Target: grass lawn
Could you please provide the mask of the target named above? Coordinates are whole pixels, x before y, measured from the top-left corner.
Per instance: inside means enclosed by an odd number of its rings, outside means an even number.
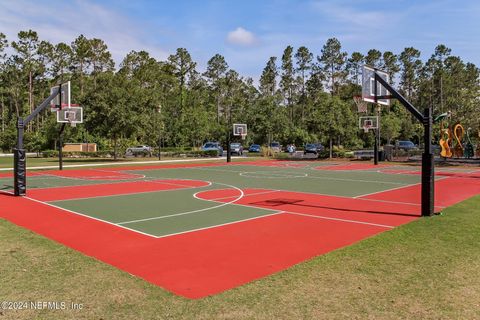
[[[350,246],[313,259],[271,276],[218,295],[198,300],[189,300],[173,295],[162,289],[112,267],[3,220],[0,220],[0,271],[1,277],[0,296],[2,301],[52,301],[83,304],[82,310],[0,310],[0,319],[234,319],[464,319],[480,319],[480,214],[480,195],[445,210],[442,216],[421,219]]]

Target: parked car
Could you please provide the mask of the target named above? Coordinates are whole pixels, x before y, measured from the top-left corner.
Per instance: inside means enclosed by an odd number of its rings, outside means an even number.
[[[401,150],[409,151],[418,149],[417,146],[411,141],[407,140],[405,141],[397,141],[395,145],[396,149]]]
[[[253,144],[249,147],[248,151],[251,152],[257,153],[261,151],[261,146],[257,144]]]
[[[270,144],[270,148],[271,148],[273,152],[280,152],[282,151],[282,147],[279,142],[271,142]]]
[[[139,155],[148,156],[146,155],[151,156],[152,152],[153,152],[153,148],[145,145],[138,145],[138,146],[127,148],[126,153],[128,155],[135,155],[135,156]]]
[[[218,156],[222,156],[223,154],[223,149],[219,142],[206,142],[202,147],[202,151],[208,151],[215,150],[218,152]]]
[[[307,143],[304,148],[304,155],[311,153],[317,155],[318,153],[317,149],[317,145],[312,143]]]
[[[235,154],[240,156],[243,155],[243,146],[239,143],[230,143],[230,154]]]
[[[325,149],[321,143],[307,143],[304,148],[304,155],[311,153],[317,155],[322,151]]]

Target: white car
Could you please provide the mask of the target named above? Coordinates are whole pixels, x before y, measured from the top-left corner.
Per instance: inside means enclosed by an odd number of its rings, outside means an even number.
[[[126,153],[129,155],[138,155],[142,154],[143,155],[147,155],[151,156],[152,152],[153,152],[153,148],[145,145],[138,145],[140,146],[131,147],[126,150]]]

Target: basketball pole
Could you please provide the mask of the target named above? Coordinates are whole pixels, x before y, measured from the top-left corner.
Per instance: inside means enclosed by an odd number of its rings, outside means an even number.
[[[61,127],[59,131],[59,170],[63,170],[63,135],[66,124],[67,123],[62,123]]]
[[[377,83],[375,80],[374,87],[374,99],[375,101],[374,108],[377,108],[376,113],[377,111],[377,127],[374,131],[375,137],[374,135],[375,140],[374,145],[374,165],[378,165],[379,157],[379,144],[380,136],[379,138],[380,133],[378,120],[379,112],[379,107],[377,99],[378,92],[377,91]]]
[[[377,81],[389,91],[391,96],[399,101],[417,120],[423,124],[424,128],[424,150],[422,154],[422,166],[421,189],[421,216],[430,216],[434,214],[434,158],[431,141],[432,141],[432,128],[433,124],[432,111],[431,107],[425,108],[423,114],[420,112],[386,81],[375,72],[374,71],[375,79],[375,88]]]
[[[35,109],[30,115],[24,118],[19,117],[17,121],[17,144],[13,151],[14,151],[14,196],[22,196],[26,195],[26,153],[24,147],[24,129],[27,124],[31,121],[42,111],[48,107],[50,103],[56,96],[61,90],[60,86],[59,88],[54,89],[49,97],[47,98],[38,106]]]
[[[229,111],[228,121],[227,130],[227,135],[226,139],[227,147],[227,160],[226,158],[227,163],[230,163],[231,161],[231,148],[230,143],[231,137],[231,133],[230,131],[232,127],[232,106],[230,106]]]

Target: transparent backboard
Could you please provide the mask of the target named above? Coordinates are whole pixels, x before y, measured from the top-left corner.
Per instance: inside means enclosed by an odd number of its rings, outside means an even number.
[[[78,106],[71,106],[73,107],[69,107],[61,108],[63,109],[57,111],[57,122],[62,123],[71,123],[69,124],[83,123],[83,108]]]
[[[70,81],[67,82],[62,84],[61,87],[61,93],[57,94],[55,98],[51,100],[50,104],[52,111],[57,111],[57,109],[61,109],[62,108],[71,106],[71,98]],[[50,90],[50,94],[52,94],[55,90],[59,88],[58,84],[57,86],[51,88]]]
[[[382,78],[389,83],[390,79],[389,74],[385,72],[366,65],[364,65],[362,69],[362,96],[363,100],[369,102],[373,103],[377,103],[381,105],[390,105],[390,99],[386,98],[375,98],[377,97],[390,95],[387,89],[383,86],[377,81],[377,90],[375,93],[375,78],[374,76],[375,72]]]
[[[236,136],[245,136],[247,133],[247,125],[245,124],[233,124],[233,135]]]
[[[364,130],[366,132],[369,130],[377,129],[378,127],[378,116],[363,116],[365,117],[360,117],[359,122],[359,128]]]

